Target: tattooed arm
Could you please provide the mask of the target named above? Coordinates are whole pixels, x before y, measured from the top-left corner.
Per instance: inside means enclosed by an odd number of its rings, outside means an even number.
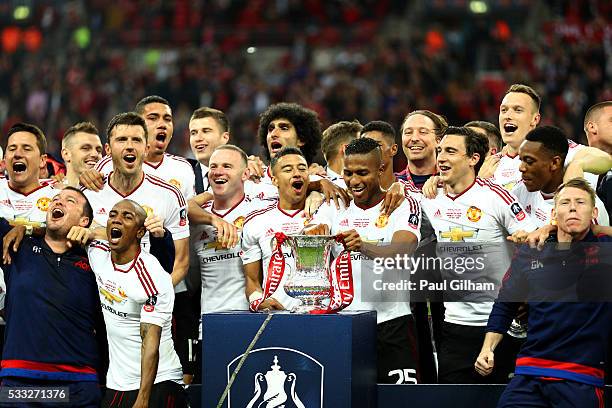
[[[162,327],[148,323],[140,323],[140,333],[142,341],[141,352],[141,378],[140,387],[134,407],[148,407],[151,391],[156,377],[159,360],[159,349]]]

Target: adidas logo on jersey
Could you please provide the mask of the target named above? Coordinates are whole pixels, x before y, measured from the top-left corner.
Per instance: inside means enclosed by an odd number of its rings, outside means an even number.
[[[439,218],[442,216],[441,213],[441,212],[438,208],[434,214],[434,217]]]
[[[347,227],[349,226],[348,219],[347,220],[346,218],[341,221],[340,220],[339,226],[343,227]]]
[[[105,208],[100,208],[97,212],[97,214],[101,215],[105,215],[106,213],[106,212]]]
[[[273,229],[272,228],[268,228],[268,229],[265,234],[266,237],[270,237],[275,235],[275,233]]]

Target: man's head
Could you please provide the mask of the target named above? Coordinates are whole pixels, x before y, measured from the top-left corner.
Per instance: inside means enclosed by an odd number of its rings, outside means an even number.
[[[306,196],[309,182],[308,165],[306,159],[300,149],[293,147],[287,147],[278,151],[272,159],[270,166],[272,170],[272,182],[278,189],[281,200],[294,204],[304,200]]]
[[[348,143],[358,137],[363,127],[358,121],[342,121],[333,124],[323,131],[321,145],[321,150],[327,163],[333,162],[335,159],[343,157],[344,149]]]
[[[144,119],[134,112],[129,112],[125,113],[121,113],[113,117],[109,123],[106,131],[110,152],[113,162],[114,171],[129,175],[137,175],[141,173],[143,163],[147,150],[147,128]]]
[[[402,137],[402,148],[409,162],[428,160],[435,160],[436,146],[444,134],[448,125],[447,121],[441,116],[427,110],[417,110],[410,113],[405,117],[401,127]]]
[[[351,193],[356,204],[365,207],[370,207],[381,192],[380,181],[383,171],[382,151],[379,142],[373,139],[366,137],[361,137],[350,142],[345,150],[343,177],[348,189]]]
[[[73,187],[66,187],[53,197],[47,211],[46,220],[46,224],[47,232],[58,237],[65,237],[73,226],[89,227],[93,219],[93,210],[87,198],[80,190]]]
[[[464,126],[469,128],[473,130],[486,136],[489,142],[489,148],[487,156],[496,154],[501,151],[502,147],[502,139],[501,134],[498,128],[493,124],[489,122],[483,121],[472,121],[465,124]]]
[[[503,141],[514,149],[518,149],[526,134],[537,126],[540,120],[540,115],[539,111],[541,102],[541,98],[534,89],[526,85],[520,84],[513,84],[507,91],[500,105],[499,112],[499,125]]]
[[[597,217],[598,211],[595,205],[595,192],[587,181],[581,178],[575,178],[559,186],[556,192],[554,200],[555,204],[553,211],[553,217],[556,221],[559,230],[574,237],[581,237],[589,230],[592,220]]]
[[[398,148],[397,144],[395,142],[395,131],[392,125],[383,121],[373,121],[366,124],[360,132],[360,137],[367,137],[372,139],[379,143],[381,150],[384,169],[388,168],[393,169],[393,157],[397,154]]]
[[[80,122],[67,129],[62,139],[62,147],[61,154],[67,168],[68,173],[74,172],[75,174],[80,175],[85,171],[93,168],[98,161],[102,158],[102,144],[98,134],[98,130],[91,122]]]
[[[38,183],[39,176],[41,169],[46,166],[46,139],[44,134],[41,129],[34,125],[26,123],[15,123],[9,130],[7,134],[7,142],[5,154],[5,160],[11,186],[15,188],[27,188]]]
[[[478,133],[467,127],[459,127],[449,126],[437,149],[438,153],[437,160],[441,178],[444,182],[452,186],[462,181],[474,179],[481,167],[488,150],[488,139],[483,135]]]
[[[210,157],[208,177],[214,198],[232,198],[237,195],[241,196],[244,195],[244,182],[248,179],[249,175],[247,167],[248,165],[248,158],[245,152],[239,147],[232,145],[222,145],[217,147]]]
[[[589,145],[600,149],[612,155],[612,101],[605,101],[596,104],[589,108],[585,116],[584,123],[584,130],[586,134]]]
[[[519,168],[523,182],[528,191],[542,191],[546,193],[551,193],[556,189],[558,181],[562,179],[565,159],[568,151],[568,144],[567,137],[561,129],[553,126],[542,126],[529,131],[519,149],[519,155],[521,162]]]
[[[146,231],[144,223],[147,216],[146,212],[139,204],[132,200],[128,199],[124,199],[115,204],[109,213],[106,229],[106,231],[111,249],[116,252],[121,253],[140,245],[140,241]]]
[[[196,160],[205,165],[208,165],[212,152],[219,146],[227,143],[230,135],[230,129],[228,120],[226,116],[222,111],[208,107],[200,107],[193,112],[189,122],[190,144],[191,148]]]
[[[160,96],[152,95],[141,99],[135,106],[135,112],[144,118],[149,136],[148,141],[149,150],[148,157],[156,157],[160,158],[166,151],[173,134],[173,122],[172,111],[168,101]]]
[[[313,111],[294,103],[278,103],[271,106],[261,114],[258,132],[259,139],[266,152],[266,158],[271,160],[282,148],[291,147],[296,147],[303,151],[305,157],[308,163],[311,163],[319,149],[321,138],[321,126],[317,114]]]

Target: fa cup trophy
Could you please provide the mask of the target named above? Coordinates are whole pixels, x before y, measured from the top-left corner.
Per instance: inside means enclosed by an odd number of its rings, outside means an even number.
[[[287,237],[284,243],[290,247],[295,261],[295,268],[290,268],[284,287],[285,292],[291,297],[301,300],[302,304],[293,312],[300,313],[309,313],[314,310],[319,310],[328,307],[324,302],[330,298],[331,279],[330,270],[330,254],[335,241],[333,236],[311,235],[292,235]]]

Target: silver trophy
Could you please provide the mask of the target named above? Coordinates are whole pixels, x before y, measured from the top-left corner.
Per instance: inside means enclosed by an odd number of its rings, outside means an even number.
[[[282,245],[289,245],[295,261],[295,268],[288,268],[288,275],[284,285],[284,289],[288,296],[298,299],[303,303],[294,310],[295,313],[307,313],[316,309],[322,309],[327,306],[324,302],[330,298],[330,289],[331,285],[330,274],[330,254],[335,241],[334,236],[312,235],[289,235]]]

